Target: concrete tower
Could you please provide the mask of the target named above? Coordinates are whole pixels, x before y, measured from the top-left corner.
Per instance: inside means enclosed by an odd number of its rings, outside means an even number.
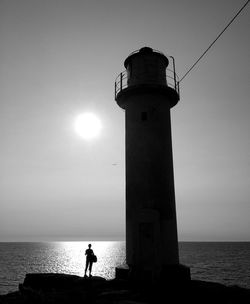
[[[169,61],[165,55],[148,47],[144,47],[128,56],[124,63],[126,70],[117,77],[115,85],[115,98],[119,106],[125,110],[126,120],[126,227],[126,261],[128,266],[138,278],[149,277],[158,277],[174,268],[180,269],[178,251],[178,246],[175,199],[171,131],[170,109],[179,102],[179,92],[175,74],[173,71],[170,83],[166,74]]]

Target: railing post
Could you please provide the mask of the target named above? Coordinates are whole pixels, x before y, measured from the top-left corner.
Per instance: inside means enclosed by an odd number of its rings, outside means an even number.
[[[116,95],[117,89],[117,84],[115,80],[115,99],[116,97],[117,93]]]
[[[172,57],[173,65],[174,79],[175,90],[179,93],[179,91],[177,85],[176,77],[175,66],[175,61],[173,56],[170,56],[171,59]]]
[[[123,85],[122,83],[123,79],[123,75],[124,74],[120,73],[120,91],[122,91]]]

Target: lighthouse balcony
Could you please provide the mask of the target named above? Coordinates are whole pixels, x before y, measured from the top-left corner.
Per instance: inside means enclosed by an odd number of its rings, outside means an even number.
[[[129,70],[126,70],[120,73],[115,80],[115,100],[117,100],[118,95],[119,95],[126,90],[136,88],[134,87],[147,86],[155,86],[168,87],[173,88],[179,97],[179,79],[177,75],[174,71],[170,69],[166,69],[166,75],[164,75],[164,78],[159,79],[156,74],[155,76],[157,77],[146,77],[149,75],[138,75],[137,81],[131,81],[131,77],[129,74]]]

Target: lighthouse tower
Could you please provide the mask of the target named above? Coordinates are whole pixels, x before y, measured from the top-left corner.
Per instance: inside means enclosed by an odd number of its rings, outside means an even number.
[[[173,164],[171,130],[170,110],[179,100],[179,92],[175,72],[169,78],[166,72],[170,60],[163,54],[148,47],[144,47],[128,56],[124,63],[126,70],[117,77],[115,84],[115,100],[120,107],[125,110],[126,154],[126,262],[129,268],[137,278],[149,277],[154,279],[167,273],[179,272],[183,266],[179,265],[177,229],[175,199]]]

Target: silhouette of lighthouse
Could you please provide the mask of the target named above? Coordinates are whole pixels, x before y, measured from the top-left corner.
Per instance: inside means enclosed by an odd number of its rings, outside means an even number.
[[[163,54],[148,47],[144,47],[130,54],[124,62],[126,70],[118,75],[115,84],[115,99],[120,107],[125,110],[126,166],[126,262],[130,270],[136,278],[157,278],[166,273],[172,276],[187,271],[186,267],[179,264],[177,229],[175,199],[172,147],[170,110],[179,100],[179,90],[175,72],[174,60],[171,56],[174,70],[171,75],[166,73],[170,60]]]

